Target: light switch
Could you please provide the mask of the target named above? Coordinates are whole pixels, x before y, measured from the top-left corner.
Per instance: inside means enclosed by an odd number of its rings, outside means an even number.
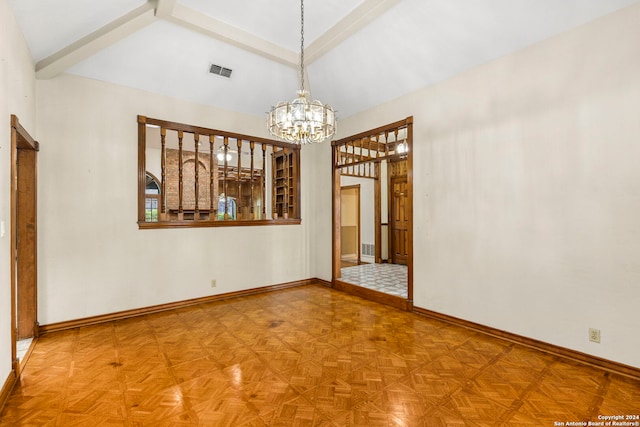
[[[3,220],[1,221],[0,222],[0,237],[4,237],[6,234],[5,225],[5,221]]]

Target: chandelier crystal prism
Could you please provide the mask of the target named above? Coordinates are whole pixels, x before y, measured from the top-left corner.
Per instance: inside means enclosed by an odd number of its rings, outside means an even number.
[[[318,143],[334,135],[336,131],[336,118],[334,110],[328,105],[324,105],[318,100],[308,101],[309,92],[304,87],[304,0],[301,0],[301,42],[300,65],[300,89],[297,93],[298,97],[290,102],[281,102],[271,108],[268,118],[268,127],[270,134],[277,138],[296,144]]]

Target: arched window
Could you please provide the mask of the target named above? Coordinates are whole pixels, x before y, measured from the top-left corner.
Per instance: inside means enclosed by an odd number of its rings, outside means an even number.
[[[161,189],[158,179],[154,175],[146,171],[145,203],[145,220],[148,222],[157,222],[158,220],[159,206]]]

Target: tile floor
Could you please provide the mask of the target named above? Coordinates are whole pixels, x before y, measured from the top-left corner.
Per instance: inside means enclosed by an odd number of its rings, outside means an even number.
[[[33,338],[28,338],[30,339],[26,339],[17,341],[17,356],[19,360],[22,360],[27,352],[33,340]]]
[[[341,280],[345,282],[357,285],[388,294],[404,298],[408,298],[408,269],[406,265],[390,264],[364,264],[351,267],[341,268]]]

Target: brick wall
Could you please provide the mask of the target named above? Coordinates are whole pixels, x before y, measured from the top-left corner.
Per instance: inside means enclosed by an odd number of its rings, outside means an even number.
[[[179,151],[174,149],[166,149],[166,160],[165,167],[166,181],[165,186],[167,210],[173,209],[177,210],[179,205]],[[195,208],[195,152],[182,150],[183,162],[183,192],[182,207],[186,210]],[[210,157],[209,153],[198,153],[199,210],[209,209],[210,205],[210,177],[209,173]],[[217,164],[217,160],[214,155],[213,164],[214,210],[217,206],[218,189]]]

